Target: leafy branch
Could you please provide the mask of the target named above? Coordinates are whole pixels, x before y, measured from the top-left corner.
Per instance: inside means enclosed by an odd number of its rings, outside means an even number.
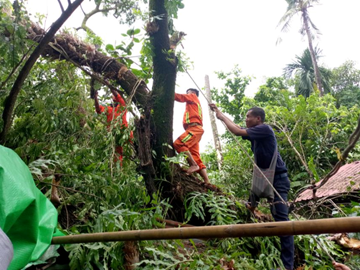
[[[75,10],[84,0],[77,0],[69,5],[65,12],[64,11],[57,21],[53,23],[49,31],[47,32],[24,65],[19,74],[11,90],[9,95],[6,100],[2,117],[4,122],[3,128],[0,134],[0,142],[3,143],[6,141],[6,136],[11,126],[12,122],[12,115],[15,105],[17,97],[25,80],[29,74],[32,68],[41,54],[45,49],[45,48],[63,24],[71,15]]]

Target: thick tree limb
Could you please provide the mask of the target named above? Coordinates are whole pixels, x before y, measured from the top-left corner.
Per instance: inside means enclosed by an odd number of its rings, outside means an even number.
[[[11,126],[12,122],[12,115],[17,97],[25,80],[30,72],[33,66],[41,54],[45,49],[46,45],[52,40],[55,34],[78,6],[84,1],[82,0],[76,0],[73,4],[69,5],[65,12],[64,11],[57,21],[52,25],[50,29],[45,35],[28,59],[19,74],[11,90],[9,95],[6,100],[2,118],[3,118],[4,123],[2,132],[0,134],[0,143],[4,143],[6,139],[6,136]]]
[[[121,86],[128,95],[131,95],[135,85],[138,81],[138,78],[123,64],[119,62],[114,58],[105,55],[97,51],[94,46],[79,40],[69,34],[64,33],[55,37],[50,45],[48,45],[42,55],[45,57],[49,57],[60,60],[64,59],[69,60],[79,66],[86,66],[90,68],[95,72],[102,75],[107,79],[113,80]],[[136,92],[133,98],[133,102],[140,108],[145,108],[148,100],[149,92],[146,85],[143,81],[138,87]],[[33,24],[32,29],[33,32],[29,38],[36,40],[36,35],[43,30],[39,27]]]

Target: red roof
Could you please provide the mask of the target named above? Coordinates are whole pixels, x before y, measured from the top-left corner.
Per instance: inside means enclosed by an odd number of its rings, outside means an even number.
[[[316,197],[321,198],[339,194],[346,193],[358,190],[360,190],[360,161],[355,161],[355,162],[348,164],[343,165],[336,174],[331,177],[323,186],[316,191]],[[313,197],[313,191],[309,189],[304,191],[299,195],[295,201],[296,202],[307,200],[311,200]],[[321,182],[320,180],[316,185],[318,186]]]

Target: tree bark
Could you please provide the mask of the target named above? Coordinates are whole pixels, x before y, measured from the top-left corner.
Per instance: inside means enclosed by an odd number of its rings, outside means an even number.
[[[74,3],[70,4],[66,10],[62,14],[57,21],[53,24],[48,32],[44,36],[41,40],[39,44],[24,65],[19,74],[11,90],[9,95],[6,99],[3,113],[2,117],[4,122],[2,131],[0,134],[0,143],[5,144],[7,134],[12,124],[12,116],[14,109],[17,97],[25,80],[29,74],[33,66],[47,45],[53,38],[55,34],[63,24],[83,1],[84,0],[76,0]]]
[[[168,29],[168,19],[167,12],[165,8],[165,0],[150,0],[149,7],[153,19],[150,23],[156,31],[149,32],[151,39],[151,43],[154,49],[153,63],[154,67],[152,97],[153,112],[152,119],[152,128],[154,132],[153,151],[154,149],[158,157],[162,157],[163,155],[170,156],[174,156],[174,151],[165,145],[164,144],[172,145],[173,140],[172,135],[174,98],[176,77],[177,60],[173,50],[170,50],[170,43]],[[162,158],[158,158],[155,162],[161,162]]]
[[[210,109],[209,111],[209,115],[212,129],[213,135],[214,143],[219,170],[221,170],[223,161],[223,157],[222,153],[221,144],[219,138],[218,131],[214,114]],[[209,77],[207,74],[205,77],[205,83],[206,95],[209,102],[212,103],[211,93],[210,88]]]
[[[321,77],[316,58],[312,42],[311,32],[309,26],[307,9],[305,6],[302,11],[302,17],[305,28],[305,30],[307,34],[309,49],[313,65],[315,76],[316,83],[320,93],[320,97],[324,95],[324,92],[322,84]]]

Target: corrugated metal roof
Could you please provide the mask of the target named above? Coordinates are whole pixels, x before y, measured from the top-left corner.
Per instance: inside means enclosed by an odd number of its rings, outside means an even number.
[[[355,161],[355,162],[348,164],[343,165],[336,174],[331,177],[323,186],[316,191],[316,195],[318,198],[331,196],[334,195],[351,192],[352,191],[360,190],[360,161]],[[308,189],[303,192],[299,195],[295,201],[296,202],[313,199],[313,194],[312,190]],[[318,186],[321,182],[321,181],[316,184]]]

